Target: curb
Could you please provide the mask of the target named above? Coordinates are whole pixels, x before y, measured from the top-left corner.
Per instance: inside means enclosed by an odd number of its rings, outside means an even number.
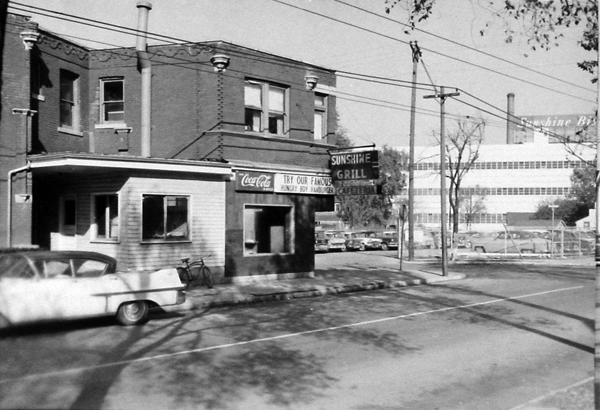
[[[358,284],[335,285],[329,286],[318,286],[305,289],[301,289],[285,291],[277,290],[271,293],[259,294],[253,294],[233,293],[219,296],[207,295],[202,298],[204,300],[193,300],[197,297],[191,298],[187,298],[183,304],[170,307],[167,311],[184,311],[245,304],[263,303],[277,301],[306,298],[365,291],[422,285],[464,279],[467,275],[460,273],[455,273],[447,277],[425,278],[405,280],[389,281],[375,281]],[[432,272],[425,272],[431,275]],[[412,272],[416,276],[419,274]]]

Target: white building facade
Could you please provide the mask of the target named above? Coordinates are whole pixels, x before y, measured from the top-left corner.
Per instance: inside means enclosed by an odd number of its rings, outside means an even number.
[[[470,224],[464,219],[464,210],[459,230],[500,231],[506,222],[506,214],[514,212],[535,212],[540,204],[568,196],[571,190],[571,177],[574,168],[584,167],[595,160],[596,149],[579,144],[552,143],[541,133],[536,133],[536,137],[530,143],[498,145],[480,145],[479,150],[479,157],[461,181],[461,196],[467,201],[479,201],[483,209],[472,215]],[[440,146],[415,147],[414,196],[413,212],[415,227],[439,230],[441,202],[440,187]],[[450,189],[450,180],[446,178],[446,189]],[[446,208],[449,213],[451,208],[447,204]],[[404,146],[401,150],[409,151]]]

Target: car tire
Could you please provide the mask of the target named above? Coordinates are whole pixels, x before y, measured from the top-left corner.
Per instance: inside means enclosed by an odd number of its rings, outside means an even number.
[[[125,326],[136,325],[144,323],[147,321],[149,309],[148,305],[146,301],[136,301],[132,302],[123,303],[119,308],[116,315],[118,322]]]
[[[366,246],[364,244],[360,244],[359,249],[359,251],[363,251],[366,250]]]
[[[387,251],[389,248],[387,243],[382,243],[381,248],[382,250]]]
[[[344,246],[346,245],[342,246],[340,250],[342,251],[340,252],[346,252],[347,250],[346,246]]]
[[[485,248],[482,246],[476,246],[474,249],[475,252],[480,253],[486,253]]]

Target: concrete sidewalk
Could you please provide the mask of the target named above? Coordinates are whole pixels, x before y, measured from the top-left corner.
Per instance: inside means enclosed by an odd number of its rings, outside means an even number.
[[[188,289],[185,303],[168,310],[182,311],[219,306],[302,298],[361,291],[436,283],[445,281],[462,279],[466,275],[458,273],[450,273],[446,276],[442,276],[442,272],[417,270],[418,264],[405,267],[401,272],[396,268],[356,268],[345,266],[338,269],[318,269],[312,274],[305,278],[273,279],[267,280],[259,276],[248,278],[242,281],[231,284],[215,285],[213,289],[208,289],[204,286]]]

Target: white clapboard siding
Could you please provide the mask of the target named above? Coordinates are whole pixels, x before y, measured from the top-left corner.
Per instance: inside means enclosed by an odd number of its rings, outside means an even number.
[[[122,234],[123,238],[119,258],[124,264],[133,269],[153,269],[174,266],[180,264],[181,259],[185,257],[196,258],[200,256],[207,256],[206,262],[212,267],[223,267],[225,258],[225,183],[220,181],[181,180],[171,179],[131,178],[122,190],[121,206],[122,214]],[[141,210],[142,198],[143,194],[189,195],[190,228],[191,242],[183,243],[141,243]]]
[[[189,257],[194,259],[202,255],[210,267],[217,272],[222,271],[225,263],[225,182],[216,180],[181,179],[165,178],[113,176],[98,175],[91,178],[73,176],[69,181],[69,193],[76,193],[77,201],[77,236],[68,238],[53,234],[53,249],[69,249],[97,251],[118,258],[120,269],[149,270],[178,266],[182,258]],[[183,242],[141,243],[141,220],[142,198],[143,194],[176,195],[189,195],[190,241]],[[120,205],[120,237],[118,243],[91,242],[91,196],[98,193],[118,193]]]

